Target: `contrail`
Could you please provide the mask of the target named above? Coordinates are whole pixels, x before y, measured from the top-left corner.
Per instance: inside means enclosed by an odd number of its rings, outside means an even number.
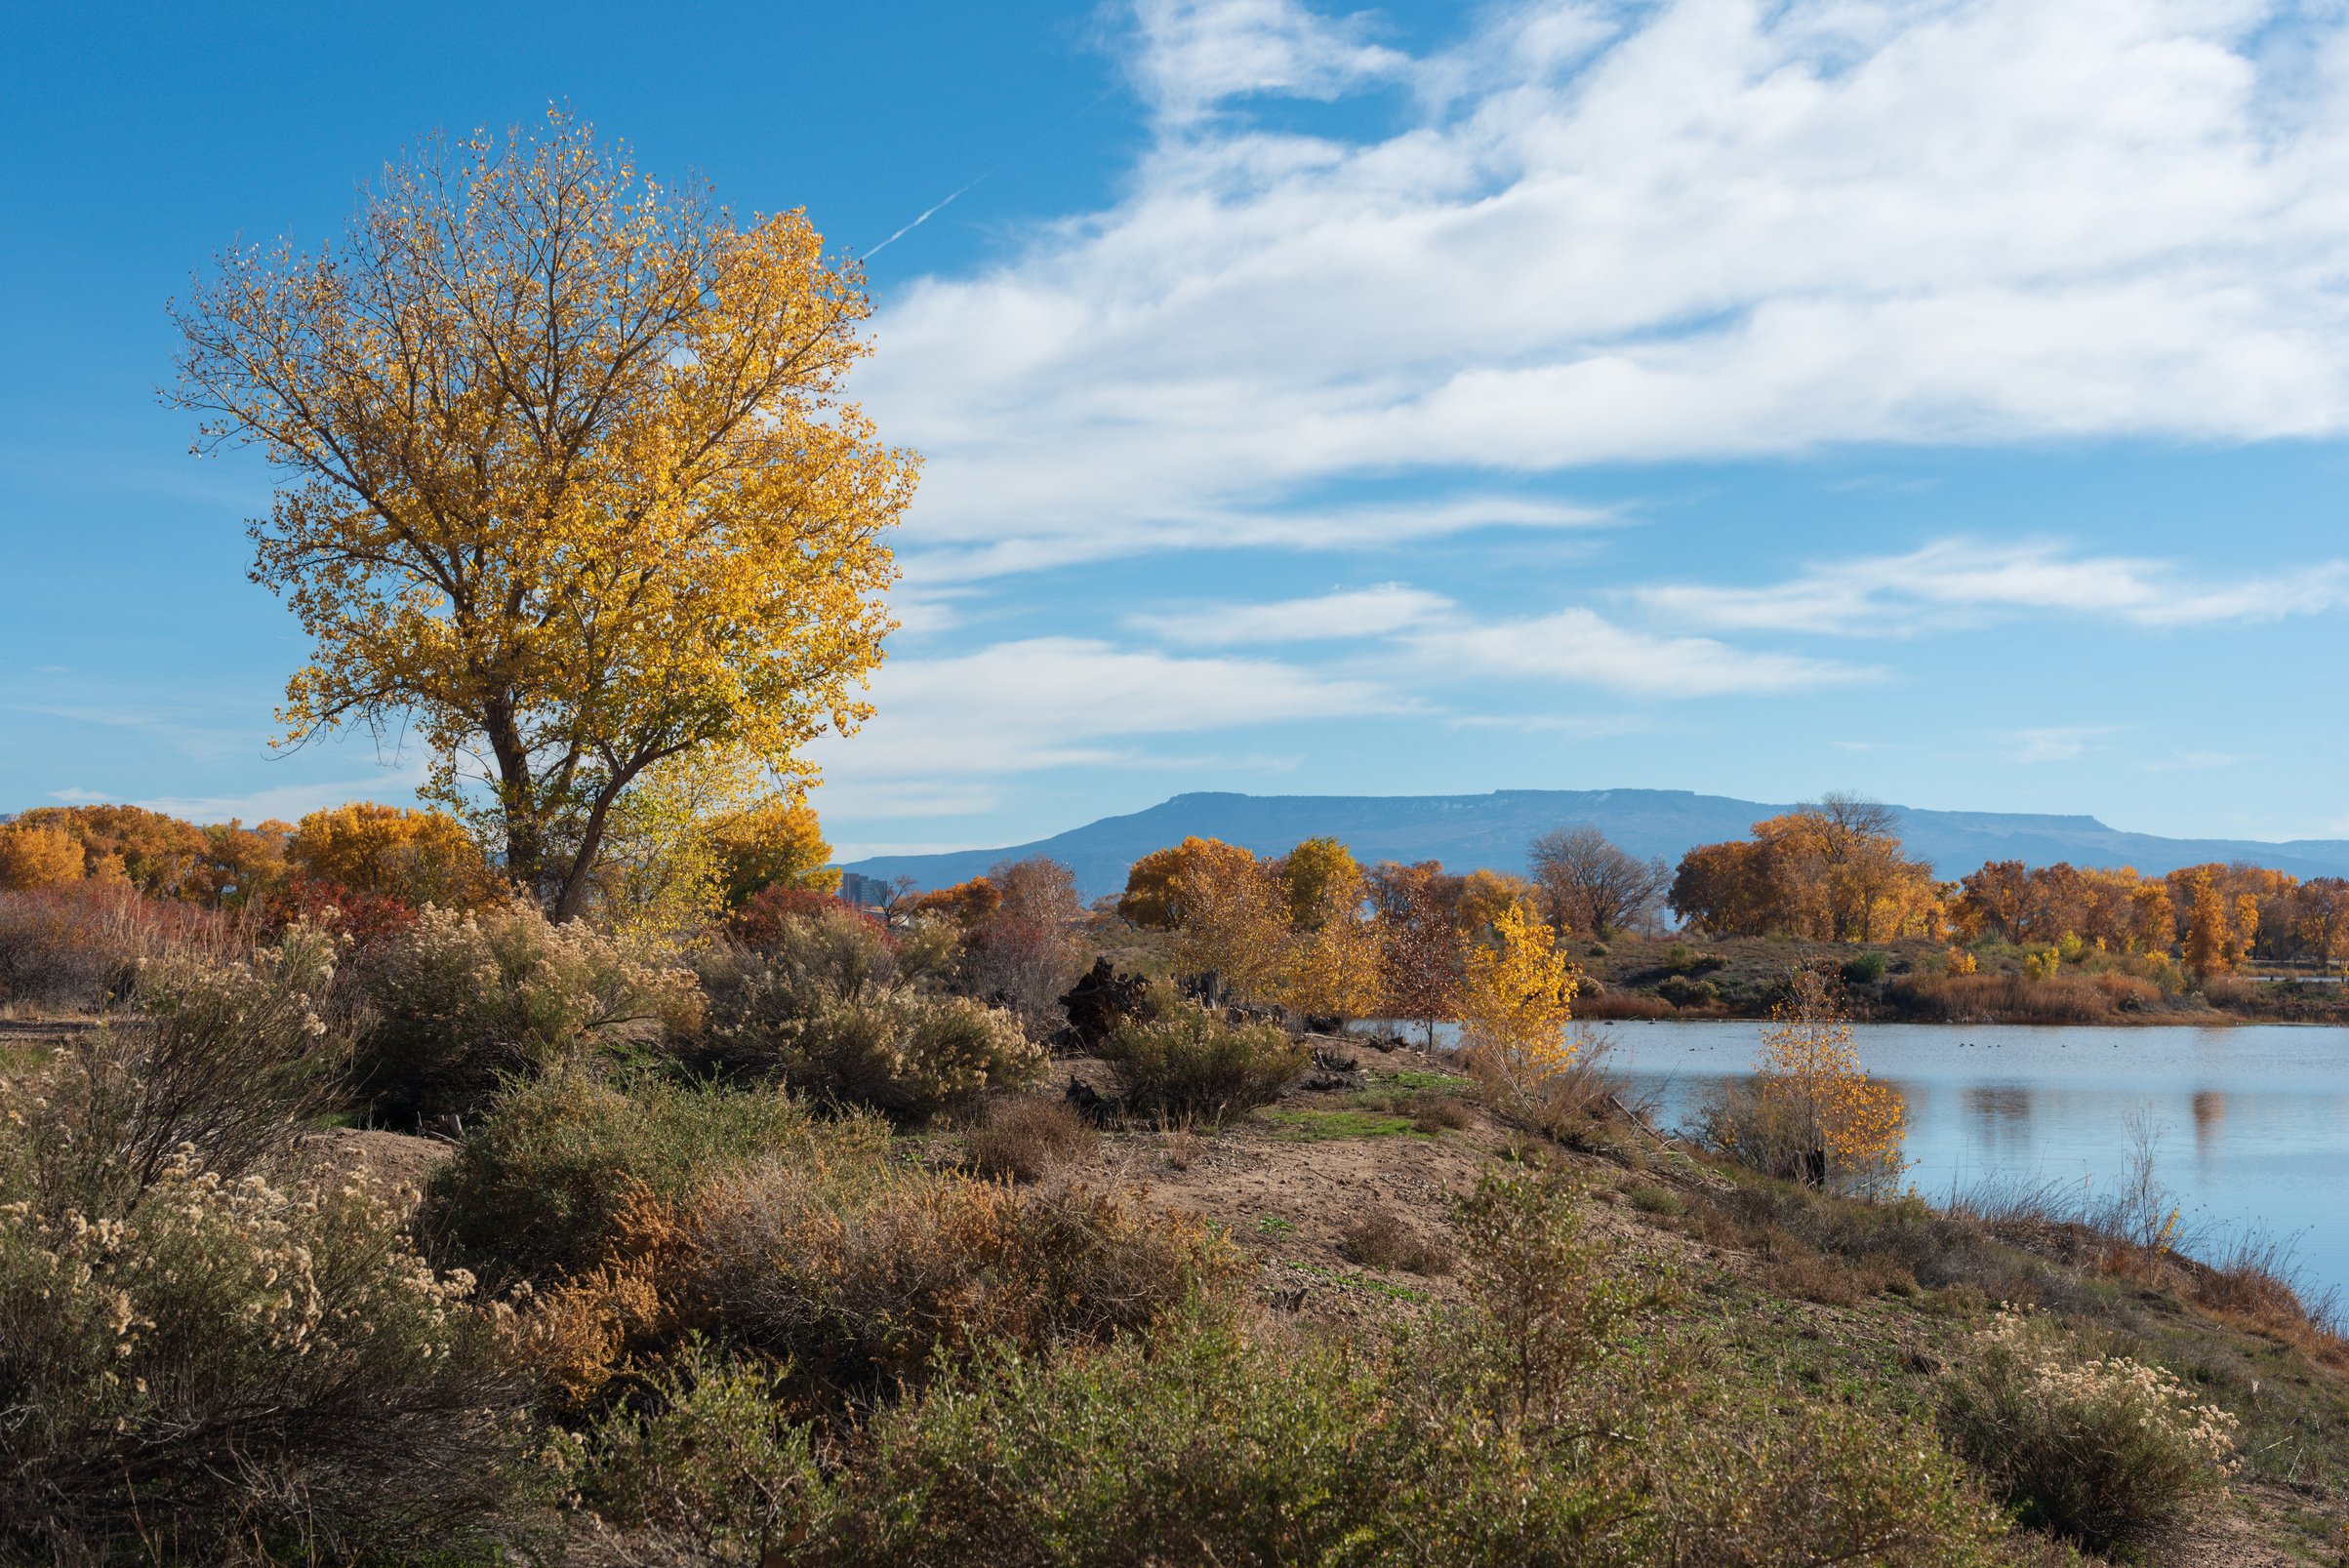
[[[925,221],[936,213],[991,176],[997,170],[991,169],[938,202],[865,254],[868,259],[877,254]]]
[[[925,211],[864,255],[866,260],[874,256],[922,223],[952,202],[999,171],[1003,164],[999,163]],[[1087,114],[1119,89],[1113,86],[1059,122],[1043,135],[1054,134]]]

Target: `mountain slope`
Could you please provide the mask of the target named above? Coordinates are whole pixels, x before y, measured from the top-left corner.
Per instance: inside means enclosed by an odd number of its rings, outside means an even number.
[[[982,873],[998,862],[1041,853],[1071,864],[1085,898],[1120,891],[1132,861],[1194,834],[1220,838],[1267,855],[1283,853],[1305,837],[1328,833],[1346,842],[1362,862],[1437,860],[1455,871],[1479,867],[1522,873],[1528,841],[1556,826],[1593,825],[1630,853],[1674,862],[1695,844],[1743,836],[1752,823],[1789,807],[1675,790],[1619,789],[1595,791],[1519,790],[1457,796],[1260,796],[1218,792],[1183,794],[1135,814],[1107,818],[1031,844],[935,854],[877,857],[850,864],[846,869],[884,879],[910,875],[921,888],[943,887]],[[1954,878],[1992,859],[2102,866],[2129,864],[2150,875],[2207,861],[2248,861],[2303,875],[2349,875],[2349,841],[2176,839],[2115,830],[2091,817],[1913,810],[1897,806],[1909,849]]]

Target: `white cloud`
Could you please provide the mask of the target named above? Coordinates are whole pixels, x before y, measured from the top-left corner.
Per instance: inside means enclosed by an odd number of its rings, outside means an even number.
[[[390,775],[381,773],[361,779],[283,785],[237,795],[145,797],[130,802],[142,808],[199,823],[222,823],[235,818],[249,824],[272,819],[295,821],[312,812],[359,799],[413,807],[417,802],[416,787],[424,782],[424,769],[410,766]],[[99,796],[76,790],[59,792],[82,800],[116,799],[120,796]]]
[[[2004,738],[2013,746],[2009,759],[2020,764],[2061,763],[2082,759],[2091,752],[2104,749],[2106,739],[2117,732],[2109,726],[2037,727],[2010,732]]]
[[[1231,539],[1238,519],[1273,519],[1330,482],[1415,471],[1542,473],[1597,462],[1788,452],[1838,442],[1966,442],[2141,434],[2239,441],[2349,430],[2349,18],[2326,10],[2278,19],[2251,0],[1985,0],[1917,5],[1884,0],[1685,0],[1633,8],[1540,0],[1496,9],[1456,47],[1409,60],[1288,0],[1144,1],[1131,63],[1155,112],[1155,141],[1116,206],[1056,224],[983,276],[917,283],[884,309],[864,392],[887,430],[932,459],[908,542],[976,573]],[[1247,95],[1328,97],[1369,83],[1408,87],[1419,106],[1392,135],[1354,141],[1273,133],[1243,117]],[[1269,526],[1243,537],[1315,548]]]
[[[907,815],[906,806],[954,798],[955,788],[980,789],[972,781],[1073,765],[1112,765],[1136,761],[1135,742],[1150,737],[1236,729],[1292,721],[1408,710],[1411,703],[1369,681],[1330,677],[1273,660],[1176,656],[1125,649],[1094,639],[1051,637],[1002,643],[953,658],[893,660],[873,679],[876,717],[847,742],[827,737],[810,753],[826,772],[826,809],[860,818]]]
[[[1444,616],[1454,608],[1450,599],[1395,583],[1369,588],[1258,605],[1213,605],[1129,616],[1126,624],[1169,641],[1212,646],[1373,638],[1383,637]]]
[[[1518,497],[1472,494],[1417,502],[1359,504],[1300,503],[1285,509],[1216,508],[1176,509],[1153,499],[1139,516],[1102,519],[1099,527],[1069,532],[1014,530],[999,538],[939,545],[929,533],[916,527],[906,543],[915,552],[907,561],[909,579],[926,585],[1074,564],[1130,553],[1136,548],[1136,525],[1146,525],[1152,547],[1197,549],[1248,547],[1304,550],[1386,547],[1485,528],[1562,530],[1609,526],[1621,520],[1603,509]],[[1037,472],[996,476],[1009,484],[1039,486],[1039,496],[1059,482],[1053,475]]]
[[[2212,750],[2190,750],[2174,753],[2168,757],[2145,763],[2145,771],[2155,773],[2201,771],[2230,767],[2240,764],[2244,759],[2233,754]]]
[[[1587,608],[1574,607],[1543,617],[1439,627],[1409,636],[1423,663],[1452,675],[1475,673],[1585,684],[1641,697],[1678,698],[1789,693],[1877,678],[1878,672],[1828,661],[1742,649],[1708,638],[1655,635],[1614,624]]]
[[[1327,20],[1292,0],[1142,0],[1135,12],[1146,44],[1134,61],[1135,75],[1160,114],[1171,122],[1190,123],[1225,100],[1260,93],[1326,99],[1355,82],[1397,74],[1409,64],[1405,57],[1366,43],[1361,20]]]
[[[2086,556],[2051,543],[2000,544],[1950,539],[1903,555],[1824,563],[1786,583],[1750,588],[1678,584],[1634,589],[1630,596],[1650,609],[1684,623],[1729,629],[1798,630],[1852,634],[1902,634],[2000,612],[2053,611],[2112,618],[2146,626],[2165,627],[2314,614],[2349,604],[2349,562],[2320,562],[2281,575],[2216,583],[2188,577],[2173,563],[2115,556]]]

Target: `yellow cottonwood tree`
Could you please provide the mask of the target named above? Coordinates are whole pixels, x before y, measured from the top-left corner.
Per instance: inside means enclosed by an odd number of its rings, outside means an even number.
[[[85,855],[81,843],[62,825],[37,821],[0,825],[0,888],[16,890],[62,887],[81,881],[85,873]]]
[[[1902,1156],[1906,1126],[1904,1100],[1895,1086],[1870,1078],[1859,1063],[1854,1035],[1831,980],[1812,970],[1800,970],[1791,979],[1786,996],[1772,1008],[1773,1026],[1763,1033],[1754,1072],[1755,1106],[1771,1122],[1771,1140],[1791,1168],[1778,1172],[1821,1185],[1834,1178],[1864,1192],[1881,1189],[1906,1169]]]
[[[1463,978],[1457,1003],[1462,1042],[1477,1067],[1511,1091],[1525,1092],[1571,1065],[1578,1046],[1566,1030],[1581,977],[1565,953],[1557,948],[1557,934],[1526,903],[1513,902],[1502,907],[1491,924],[1490,940],[1469,944],[1465,953]]]
[[[348,890],[398,899],[411,904],[463,908],[497,901],[506,895],[463,823],[442,812],[406,809],[371,802],[353,802],[308,814],[299,822],[287,845],[286,858],[305,875],[329,881]]]
[[[1286,886],[1270,865],[1235,846],[1221,846],[1225,853],[1197,857],[1177,870],[1168,893],[1183,915],[1176,942],[1178,959],[1190,970],[1214,972],[1239,996],[1266,1002],[1276,999],[1286,969],[1290,911]]]
[[[1381,1002],[1386,980],[1381,924],[1365,910],[1365,877],[1341,845],[1342,864],[1331,864],[1316,877],[1312,902],[1301,910],[1297,907],[1294,858],[1290,862],[1291,930],[1286,933],[1285,973],[1281,987],[1282,1004],[1298,1013],[1351,1020],[1371,1014]]]
[[[827,868],[833,849],[824,837],[817,812],[802,796],[771,797],[715,820],[708,829],[717,857],[725,903],[735,908],[769,885],[834,893],[841,883],[841,872]]]
[[[660,186],[559,111],[541,135],[428,141],[368,192],[344,240],[322,253],[240,249],[173,315],[184,337],[177,402],[202,416],[198,445],[258,444],[281,479],[271,516],[253,523],[256,580],[288,598],[314,646],[279,712],[288,744],[351,724],[420,735],[431,753],[427,796],[482,819],[503,842],[507,871],[566,919],[589,903],[595,864],[630,787],[675,758],[790,784],[812,777],[801,748],[822,730],[849,731],[869,712],[857,696],[891,626],[880,598],[896,573],[884,537],[911,499],[918,459],[886,447],[843,391],[871,309],[855,268],[831,261],[801,212],[737,221],[698,189]]]

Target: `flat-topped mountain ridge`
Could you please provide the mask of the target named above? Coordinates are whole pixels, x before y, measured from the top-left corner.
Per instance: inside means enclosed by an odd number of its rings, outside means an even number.
[[[1119,891],[1134,860],[1192,835],[1220,838],[1267,856],[1284,853],[1305,837],[1336,835],[1363,862],[1439,860],[1449,868],[1523,872],[1526,847],[1535,834],[1560,826],[1591,825],[1633,854],[1675,862],[1695,844],[1742,837],[1753,823],[1791,806],[1679,790],[1640,788],[1589,790],[1510,789],[1471,795],[1255,795],[1232,792],[1184,793],[1139,812],[1108,817],[1031,843],[936,853],[871,857],[844,868],[882,879],[910,876],[923,889],[948,886],[982,873],[999,861],[1041,854],[1071,864],[1085,898]],[[2349,840],[2258,840],[2167,837],[2113,828],[2092,816],[1930,810],[1895,806],[1910,850],[1952,878],[1994,859],[2104,867],[2130,865],[2149,876],[2206,862],[2249,862],[2301,876],[2349,875]]]

